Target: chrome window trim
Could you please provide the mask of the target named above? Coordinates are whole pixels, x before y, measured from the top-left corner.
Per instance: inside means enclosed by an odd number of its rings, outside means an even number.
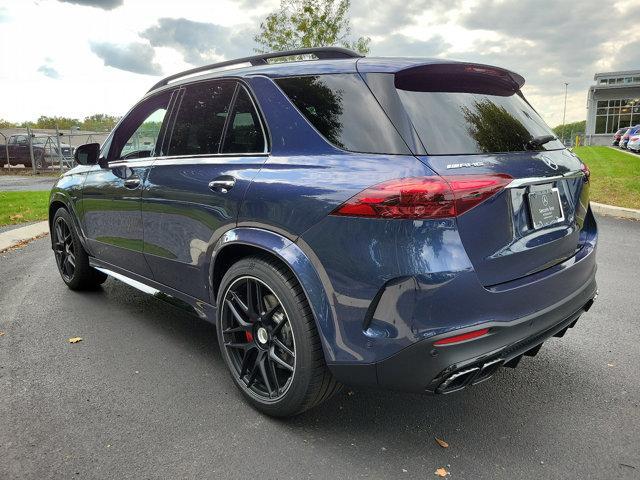
[[[504,187],[508,189],[513,188],[518,188],[531,185],[535,185],[539,184],[550,183],[560,180],[572,178],[579,178],[584,176],[584,172],[581,170],[574,170],[576,171],[571,171],[564,174],[546,177],[531,177],[515,179]]]
[[[204,154],[194,155],[166,156],[158,157],[142,160],[120,160],[108,163],[108,168],[129,167],[150,167],[156,164],[161,165],[177,165],[200,164],[217,164],[224,163],[224,158],[249,157],[268,157],[271,153],[261,153],[219,154]]]

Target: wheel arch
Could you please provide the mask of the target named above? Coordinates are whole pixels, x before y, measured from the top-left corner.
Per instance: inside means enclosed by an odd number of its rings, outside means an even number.
[[[52,224],[54,216],[60,208],[65,208],[71,217],[83,248],[87,249],[87,247],[83,231],[80,226],[75,210],[72,203],[65,194],[59,191],[54,191],[50,198],[48,216],[49,230],[52,231]],[[50,235],[51,242],[53,242],[53,235]]]
[[[336,358],[336,331],[332,309],[325,289],[318,273],[312,262],[296,243],[272,231],[250,227],[241,227],[230,230],[223,235],[217,243],[213,251],[209,274],[211,303],[215,305],[217,301],[218,289],[222,278],[229,267],[238,260],[247,256],[258,254],[267,254],[282,264],[291,271],[300,284],[314,316],[317,329],[320,336],[326,361],[330,362]]]

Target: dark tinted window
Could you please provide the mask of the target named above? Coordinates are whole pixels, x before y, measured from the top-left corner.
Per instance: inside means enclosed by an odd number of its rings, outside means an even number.
[[[413,91],[398,89],[399,96],[428,154],[468,154],[523,151],[528,141],[535,136],[553,135],[553,133],[540,117],[517,91],[502,95],[462,92]],[[560,149],[564,146],[560,141],[554,140],[538,148],[544,150]]]
[[[231,113],[222,151],[225,153],[261,153],[265,151],[265,141],[257,111],[256,111],[247,91],[244,87],[240,87]]]
[[[407,147],[359,75],[355,74],[326,74],[328,75],[294,77],[278,79],[277,83],[300,111],[326,139],[342,149],[358,152],[402,154],[409,152]]]
[[[235,86],[235,82],[208,82],[188,86],[181,101],[175,122],[167,154],[172,155],[187,155],[218,154],[224,125]]]
[[[143,158],[156,155],[161,155],[160,148],[162,142],[164,118],[172,92],[165,92],[148,98],[135,107],[120,124],[114,133],[109,152],[109,160]]]

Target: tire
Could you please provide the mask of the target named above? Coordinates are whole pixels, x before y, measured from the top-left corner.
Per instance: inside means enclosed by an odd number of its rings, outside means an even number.
[[[47,168],[47,164],[46,159],[44,154],[41,154],[35,161],[36,169],[39,170],[43,170]]]
[[[279,262],[267,256],[252,256],[240,260],[231,266],[222,279],[217,298],[218,311],[217,332],[221,352],[233,380],[248,403],[262,413],[276,417],[290,417],[301,413],[327,400],[340,389],[341,385],[333,378],[326,365],[314,318],[301,287],[292,273]],[[248,298],[257,299],[249,303]]]
[[[63,208],[59,208],[55,214],[51,226],[52,243],[57,266],[62,279],[71,290],[83,290],[94,289],[106,281],[107,275],[91,267],[89,263],[89,258],[80,241],[70,214]]]

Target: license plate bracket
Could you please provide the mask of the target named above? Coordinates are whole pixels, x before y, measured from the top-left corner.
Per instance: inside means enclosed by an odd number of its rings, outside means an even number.
[[[561,222],[565,219],[559,192],[558,188],[553,187],[552,183],[545,185],[538,185],[535,189],[531,189],[527,195],[531,220],[534,229],[538,229]]]

